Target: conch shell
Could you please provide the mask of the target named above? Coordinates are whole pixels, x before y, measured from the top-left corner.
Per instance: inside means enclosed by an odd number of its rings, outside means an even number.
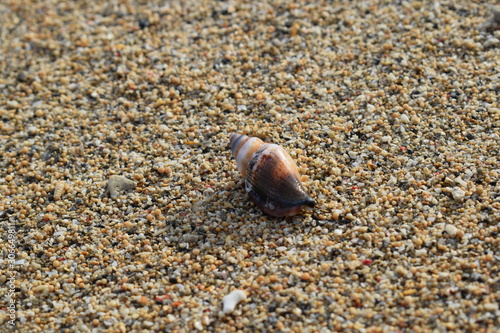
[[[251,200],[265,212],[273,216],[279,217],[296,215],[305,209],[312,209],[316,203],[306,192],[300,181],[300,177],[297,166],[290,156],[280,145],[265,143],[258,138],[234,133],[229,136],[230,142],[230,146],[237,163],[237,168],[245,179],[245,188]]]

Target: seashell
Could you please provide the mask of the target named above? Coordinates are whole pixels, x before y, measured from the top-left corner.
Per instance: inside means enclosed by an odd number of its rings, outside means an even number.
[[[237,168],[245,179],[245,188],[251,200],[265,212],[275,217],[290,216],[300,213],[304,209],[312,209],[316,203],[306,192],[300,181],[300,177],[297,166],[291,157],[280,145],[265,143],[258,138],[234,133],[229,136],[233,156],[236,158]]]
[[[54,191],[53,197],[55,201],[60,200],[65,190],[66,186],[66,185],[64,182],[60,181],[58,182],[57,182],[55,186]]]

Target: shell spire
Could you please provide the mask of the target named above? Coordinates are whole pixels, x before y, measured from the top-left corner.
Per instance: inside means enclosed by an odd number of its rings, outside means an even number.
[[[301,182],[297,166],[289,154],[279,145],[266,143],[255,137],[251,137],[244,135],[234,133],[229,136],[233,156],[236,160],[238,169],[245,179],[245,188],[251,200],[265,212],[276,217],[289,216],[295,215],[306,209],[314,208],[315,202],[306,192]]]

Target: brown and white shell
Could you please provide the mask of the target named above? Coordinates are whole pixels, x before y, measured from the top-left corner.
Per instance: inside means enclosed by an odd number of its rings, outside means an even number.
[[[275,217],[290,216],[300,213],[303,209],[310,209],[314,207],[315,202],[306,192],[300,181],[300,177],[297,166],[291,157],[280,145],[265,143],[258,138],[234,133],[229,136],[230,142],[230,146],[237,163],[237,168],[245,179],[245,188],[252,201],[265,212]]]

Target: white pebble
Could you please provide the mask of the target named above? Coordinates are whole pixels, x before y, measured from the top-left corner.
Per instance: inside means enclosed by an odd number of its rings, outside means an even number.
[[[10,108],[15,108],[19,107],[19,103],[15,100],[10,100],[6,102],[7,106],[12,107]]]
[[[161,124],[158,128],[158,129],[160,133],[164,133],[169,131],[169,127],[167,125],[163,124]]]
[[[197,320],[194,322],[194,326],[197,330],[202,331],[204,327],[203,326],[201,322]]]
[[[466,187],[467,185],[467,183],[459,177],[456,177],[455,180],[455,182],[463,187]]]
[[[458,187],[454,187],[451,192],[454,199],[457,200],[462,200],[465,196],[465,191]]]
[[[27,130],[30,135],[34,135],[38,132],[38,128],[36,126],[30,125],[32,126],[27,127]]]
[[[492,312],[497,311],[499,307],[498,303],[487,303],[483,305],[485,310],[488,311]]]
[[[392,177],[388,180],[387,185],[395,185],[397,182],[397,178],[393,176],[390,176]]]
[[[450,224],[446,224],[445,229],[448,234],[452,237],[455,237],[456,235],[458,230],[454,225]]]
[[[245,300],[247,296],[246,295],[244,291],[238,289],[223,297],[223,312],[226,314],[233,312],[237,304],[243,300]]]
[[[410,121],[409,117],[405,114],[402,114],[400,118],[400,121],[404,123],[409,123]]]
[[[388,143],[392,141],[392,137],[388,135],[386,136],[381,137],[381,141],[385,143]]]
[[[493,38],[488,38],[484,44],[484,47],[487,48],[493,47],[498,45],[500,44],[500,40],[492,37]]]
[[[424,248],[422,249],[415,250],[415,255],[418,256],[423,256],[427,254],[427,250]]]

